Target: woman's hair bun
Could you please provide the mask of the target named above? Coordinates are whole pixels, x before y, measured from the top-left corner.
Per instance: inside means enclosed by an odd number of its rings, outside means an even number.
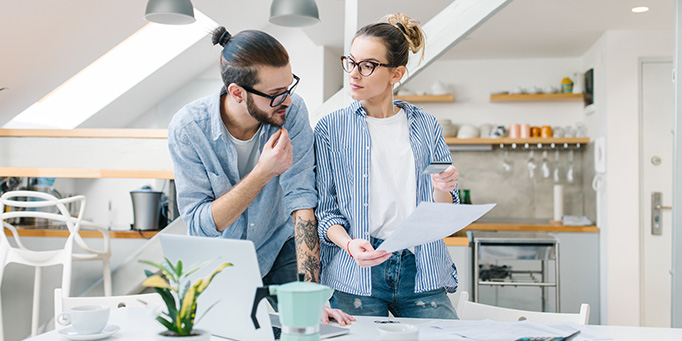
[[[408,43],[411,52],[416,53],[425,46],[425,37],[421,28],[418,20],[413,19],[402,13],[396,13],[386,17],[386,21],[401,31],[401,32],[405,37]],[[423,50],[422,52],[422,58],[423,56]]]
[[[224,26],[218,26],[213,32],[212,37],[212,41],[213,45],[217,45],[218,44],[223,47],[226,45],[232,36],[231,35],[226,29]]]

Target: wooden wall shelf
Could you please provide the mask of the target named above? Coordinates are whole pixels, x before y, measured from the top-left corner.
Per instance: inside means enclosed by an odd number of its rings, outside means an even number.
[[[427,102],[454,102],[454,95],[450,94],[445,95],[417,95],[397,96],[393,97],[397,100],[400,100],[412,103]]]
[[[576,138],[540,138],[538,137],[532,138],[474,138],[464,139],[452,137],[445,137],[445,142],[449,145],[484,145],[488,144],[492,145],[507,144],[513,144],[522,145],[527,143],[531,145],[536,145],[539,143],[544,144],[553,144],[560,145],[567,144],[571,145],[582,144],[588,144],[590,140],[586,137]]]
[[[582,101],[584,97],[582,93],[577,94],[569,93],[553,93],[549,94],[490,94],[490,102],[513,102],[534,101],[538,102],[543,101]]]

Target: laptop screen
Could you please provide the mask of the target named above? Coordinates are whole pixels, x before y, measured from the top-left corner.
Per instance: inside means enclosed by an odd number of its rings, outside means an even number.
[[[261,328],[255,329],[250,316],[256,289],[262,285],[254,244],[247,240],[241,240],[160,234],[160,239],[164,256],[174,263],[181,259],[186,269],[208,262],[204,267],[189,277],[191,281],[208,276],[220,263],[228,262],[234,265],[226,268],[216,276],[208,287],[199,297],[197,301],[197,318],[195,322],[196,328],[208,330],[213,335],[239,340],[274,340],[266,300],[261,301],[256,315]]]

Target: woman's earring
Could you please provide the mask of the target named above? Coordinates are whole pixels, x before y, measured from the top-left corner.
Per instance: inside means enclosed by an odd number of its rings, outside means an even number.
[[[393,105],[394,99],[395,101],[394,96],[394,83],[392,82],[390,82],[391,86],[391,90],[392,98],[391,102]]]
[[[238,100],[238,103],[242,103],[242,100]]]

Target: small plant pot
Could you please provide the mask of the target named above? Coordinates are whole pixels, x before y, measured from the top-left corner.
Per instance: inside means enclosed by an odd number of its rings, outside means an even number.
[[[176,334],[167,331],[161,332],[156,335],[156,340],[159,341],[207,341],[211,339],[211,335],[208,331],[200,329],[194,329],[191,335],[187,336],[179,336]]]

